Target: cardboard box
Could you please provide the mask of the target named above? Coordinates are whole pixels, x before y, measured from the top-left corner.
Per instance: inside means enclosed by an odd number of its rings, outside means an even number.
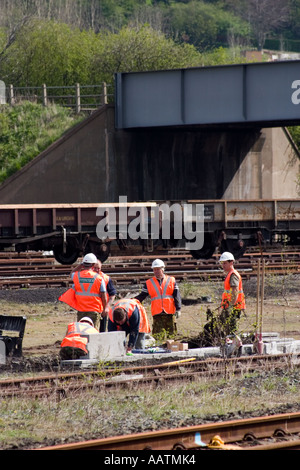
[[[177,342],[173,340],[167,340],[167,349],[173,352],[176,351],[181,351],[188,350],[188,343],[185,343]]]

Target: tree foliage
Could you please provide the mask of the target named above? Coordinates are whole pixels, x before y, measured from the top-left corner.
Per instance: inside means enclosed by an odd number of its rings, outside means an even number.
[[[106,31],[97,34],[92,31],[82,31],[77,28],[72,28],[65,24],[56,23],[52,21],[33,20],[21,29],[9,51],[2,56],[1,67],[1,78],[7,83],[12,83],[16,86],[32,86],[45,83],[49,86],[63,86],[72,85],[77,82],[81,84],[93,84],[105,81],[112,83],[114,73],[119,72],[141,71],[185,67],[200,65],[201,61],[201,54],[190,44],[175,44],[173,40],[167,38],[162,34],[147,26],[135,29],[127,27],[123,28],[117,33]]]
[[[231,13],[215,7],[215,5],[199,1],[193,0],[187,3],[174,3],[170,8],[170,19],[171,29],[174,36],[178,36],[181,40],[193,44],[199,50],[209,50],[226,45],[230,34],[244,39],[249,33],[249,28],[248,23]]]
[[[263,46],[266,35],[278,34],[296,39],[300,34],[296,21],[300,14],[300,0],[224,0],[25,0],[1,0],[0,5],[0,79],[15,86],[40,86],[43,82],[50,86],[68,86],[76,83],[89,84],[101,81],[112,81],[113,73],[121,71],[152,70],[166,68],[187,67],[220,62],[242,61],[236,52],[238,48],[254,45]]]

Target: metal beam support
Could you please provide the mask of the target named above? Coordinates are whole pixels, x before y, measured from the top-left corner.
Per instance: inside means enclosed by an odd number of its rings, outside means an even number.
[[[116,103],[116,128],[132,128],[174,126],[197,126],[230,125],[234,124],[243,125],[255,124],[267,127],[283,126],[289,124],[300,125],[300,61],[285,61],[282,62],[238,64],[234,65],[148,72],[126,73],[119,73],[115,75]]]

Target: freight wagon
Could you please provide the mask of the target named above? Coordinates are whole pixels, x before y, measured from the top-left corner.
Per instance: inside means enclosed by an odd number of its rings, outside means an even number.
[[[281,245],[299,246],[300,242],[300,199],[288,200],[277,200],[201,200],[137,202],[129,203],[125,200],[119,203],[71,204],[0,205],[0,251],[13,250],[17,252],[26,251],[53,251],[56,260],[62,264],[72,264],[81,256],[88,252],[94,252],[103,262],[111,254],[138,254],[143,253],[160,254],[176,247],[184,247],[197,259],[209,259],[217,248],[220,252],[231,251],[237,259],[250,247],[256,246],[264,248]]]

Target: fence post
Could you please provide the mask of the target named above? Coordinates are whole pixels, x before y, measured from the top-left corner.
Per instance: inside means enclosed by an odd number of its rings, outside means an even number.
[[[46,84],[43,84],[42,89],[42,94],[43,106],[45,106],[46,108],[47,104],[47,89]]]
[[[11,83],[9,86],[9,102],[12,106],[14,103],[14,91],[13,86]]]
[[[80,113],[81,109],[80,98],[80,85],[78,82],[76,85],[76,112],[77,114]]]
[[[103,103],[104,105],[108,103],[107,92],[107,86],[106,82],[103,82]]]

